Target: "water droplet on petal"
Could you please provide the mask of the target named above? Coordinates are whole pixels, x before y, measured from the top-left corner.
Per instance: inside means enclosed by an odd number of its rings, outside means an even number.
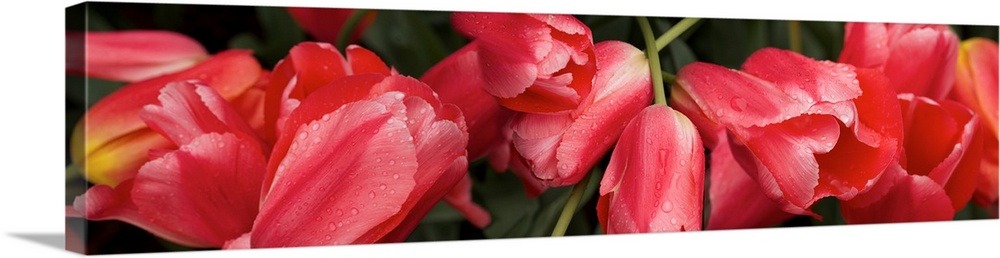
[[[673,208],[673,204],[669,201],[664,201],[660,207],[660,208],[663,212],[667,212],[667,213],[671,212]]]
[[[304,132],[303,132],[299,134],[298,138],[301,140],[302,140],[308,137],[308,133]]]
[[[352,215],[357,215],[359,212],[359,210],[355,208],[352,208],[351,211]]]
[[[334,222],[330,222],[328,225],[329,230],[334,231],[338,228],[337,227],[335,223]]]
[[[396,173],[394,174],[393,175],[393,179],[399,179],[400,177],[401,176],[397,173]]]
[[[369,196],[370,198],[374,199],[376,196],[377,195],[373,192],[375,191],[370,191]]]
[[[322,120],[325,121],[329,121],[331,117],[330,116],[329,114],[326,114],[322,116]]]
[[[676,225],[678,223],[676,218],[671,218],[670,223],[674,225]]]
[[[380,184],[380,190],[384,190],[388,187],[387,186],[386,184]]]
[[[314,123],[311,127],[312,130],[315,131],[319,130],[320,126],[320,124],[318,123]]]

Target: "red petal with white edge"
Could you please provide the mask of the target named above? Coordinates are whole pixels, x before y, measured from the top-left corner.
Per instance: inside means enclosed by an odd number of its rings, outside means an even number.
[[[817,61],[794,52],[772,48],[767,48],[754,52],[741,67],[743,71],[773,84],[776,89],[795,100],[799,100],[807,104],[814,105],[822,102],[835,103],[854,99],[862,94],[851,66],[827,61]],[[733,105],[743,105],[739,103],[729,103]]]
[[[934,221],[952,220],[955,211],[948,196],[940,186],[932,180],[924,176],[910,175],[898,165],[893,165],[883,173],[882,177],[870,191],[874,193],[886,193],[880,198],[867,197],[868,193],[860,195],[856,198],[841,203],[841,213],[847,223],[853,224],[901,222]]]
[[[234,133],[249,139],[256,139],[255,133],[239,114],[223,99],[212,88],[192,82],[176,82],[168,84],[162,89],[159,98],[160,105],[147,105],[140,114],[141,118],[154,130],[167,137],[177,145],[186,145],[198,136],[209,133]]]
[[[93,77],[115,81],[136,82],[186,69],[207,58],[208,54],[198,41],[181,34],[167,31],[141,30],[130,30],[128,31],[102,32],[67,32],[67,48],[85,50],[84,52],[76,51],[68,51],[67,72],[80,73]]]
[[[250,230],[257,213],[259,194],[258,188],[262,179],[265,162],[263,152],[254,142],[242,139],[232,134],[219,134],[211,133],[197,137],[181,148],[143,166],[134,180],[132,199],[141,215],[161,225],[171,234],[190,236],[202,242],[201,246],[221,247],[226,241],[237,237]]]
[[[925,96],[935,99],[942,99],[951,91],[955,78],[955,67],[957,59],[958,39],[947,27],[935,28],[920,28],[909,32],[896,39],[892,43],[890,55],[885,64],[884,72],[890,79],[899,93],[913,93],[919,96]]]
[[[692,123],[681,114],[664,105],[654,105],[646,108],[629,122],[616,146],[607,170],[601,182],[600,192],[603,205],[599,205],[598,209],[606,209],[606,212],[597,212],[607,234],[701,230],[704,180],[705,173],[703,147],[699,136]]]
[[[272,164],[278,164],[270,187],[262,202],[261,211],[254,225],[251,241],[253,247],[307,246],[357,243],[357,239],[390,218],[398,214],[417,184],[415,180],[418,165],[414,140],[407,130],[405,121],[390,111],[398,108],[371,101],[358,101],[346,105],[313,121],[288,124],[297,126],[289,131],[295,139],[282,159],[273,160],[276,156],[272,154]],[[396,101],[392,106],[402,106],[401,101]]]
[[[711,184],[710,182],[709,198],[711,205],[711,214],[706,228],[712,230],[721,229],[763,228],[769,227],[793,217],[793,214],[785,212],[771,199],[760,190],[760,185],[744,171],[742,167],[735,161],[725,132],[720,130],[715,138],[722,140],[712,149],[709,168]]]
[[[508,124],[513,116],[513,112],[501,106],[496,99],[482,88],[484,83],[478,57],[478,45],[474,42],[453,53],[427,71],[420,79],[435,91],[442,102],[456,105],[461,109],[469,129],[469,138],[468,155],[470,160],[475,160],[489,154],[496,148],[509,146],[509,139],[503,135],[504,131],[509,129]],[[506,166],[508,162],[506,160],[501,163]],[[491,158],[499,154],[491,154]]]

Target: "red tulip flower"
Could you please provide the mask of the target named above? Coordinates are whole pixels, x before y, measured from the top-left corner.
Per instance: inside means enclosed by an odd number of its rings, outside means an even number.
[[[515,111],[537,113],[551,113],[575,110],[579,106],[584,103],[592,88],[592,83],[596,70],[595,51],[591,31],[587,26],[572,16],[568,15],[487,13],[455,13],[452,17],[452,23],[456,30],[478,42],[479,62],[483,68],[482,77],[485,82],[484,89],[490,94],[498,98],[502,105]]]
[[[221,247],[226,241],[237,237],[250,229],[256,215],[260,196],[259,188],[264,177],[266,159],[263,144],[235,110],[212,87],[184,82],[169,84],[160,91],[157,104],[143,106],[140,116],[153,130],[167,138],[179,148],[150,150],[150,160],[143,165],[135,176],[114,186],[99,184],[89,189],[83,196],[77,197],[73,204],[75,211],[90,220],[121,220],[142,228],[155,235],[182,245],[193,247]]]
[[[983,207],[996,207],[998,200],[998,86],[998,44],[988,39],[974,38],[965,41],[960,45],[956,73],[956,82],[949,98],[959,102],[975,111],[981,119],[984,143],[984,152],[980,170],[981,174],[974,200]]]
[[[516,115],[512,126],[514,133],[513,143],[516,150],[524,159],[534,175],[548,186],[561,186],[575,184],[580,181],[606,152],[610,149],[624,129],[627,122],[652,101],[652,90],[649,73],[648,63],[642,51],[626,43],[617,41],[606,41],[595,45],[595,53],[601,60],[594,81],[594,88],[578,108],[569,113],[547,114],[520,113]]]
[[[882,177],[870,191],[843,203],[840,208],[847,223],[872,223],[951,220],[957,211],[963,208],[971,198],[977,186],[983,145],[978,116],[967,108],[955,102],[947,101],[936,102],[928,98],[915,96],[911,94],[901,94],[899,98],[902,114],[906,122],[905,133],[904,154],[887,169]]]
[[[680,111],[690,117],[702,116],[727,130],[734,158],[758,183],[767,196],[780,203],[783,211],[799,214],[813,214],[807,209],[819,199],[831,195],[846,201],[871,187],[882,172],[899,153],[902,135],[901,120],[894,92],[886,79],[875,71],[857,70],[852,66],[825,61],[817,61],[793,52],[766,47],[752,54],[739,71],[707,63],[692,63],[679,70],[676,87],[684,91],[697,109],[693,110],[677,105]]]
[[[609,164],[600,185],[600,197],[597,205],[598,217],[603,230],[609,234],[701,230],[705,171],[704,166],[704,151],[701,140],[693,124],[682,114],[665,105],[653,105],[644,109],[629,122],[617,143]]]
[[[148,150],[153,149],[165,149],[177,146],[152,130],[140,119],[139,114],[145,105],[157,103],[157,97],[166,84],[179,81],[196,80],[213,88],[226,100],[236,99],[253,86],[261,74],[261,68],[249,51],[231,50],[216,54],[209,59],[183,71],[146,80],[127,85],[95,103],[75,127],[70,146],[73,161],[83,168],[88,181],[93,183],[114,186],[123,181],[133,177],[138,169],[148,160]]]
[[[67,72],[82,74],[92,77],[116,81],[135,82],[180,71],[191,67],[210,56],[200,43],[184,35],[167,31],[132,30],[132,31],[98,32],[67,32]]]
[[[945,25],[890,24],[876,23],[847,23],[845,27],[845,36],[844,47],[839,58],[839,62],[853,65],[858,68],[871,68],[880,70],[888,77],[898,93],[912,93],[918,96],[924,96],[937,100],[943,99],[950,92],[955,79],[955,68],[959,38]]]
[[[441,103],[429,87],[413,78],[396,75],[363,74],[343,77],[313,92],[288,116],[269,161],[262,194],[261,210],[250,233],[232,242],[230,247],[270,247],[328,245],[403,241],[425,214],[466,176],[467,162],[465,149],[468,139],[465,123],[460,110],[453,105]],[[470,217],[475,225],[488,223],[489,215],[482,211],[479,215]]]
[[[292,17],[305,31],[318,40],[330,43],[335,43],[349,18],[356,10],[352,9],[324,8],[298,7],[287,7],[288,12]],[[349,37],[349,42],[357,42],[360,38],[366,28],[375,20],[376,12],[372,11],[367,13],[357,25]]]

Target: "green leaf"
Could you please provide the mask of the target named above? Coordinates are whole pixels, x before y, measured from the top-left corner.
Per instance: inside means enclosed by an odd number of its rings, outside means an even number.
[[[482,205],[492,216],[492,223],[484,229],[485,238],[525,237],[534,220],[534,214],[539,208],[539,201],[535,199],[528,199],[521,183],[516,176],[509,173],[487,173],[484,180],[480,182],[474,180],[473,190],[475,195],[482,196]]]
[[[405,241],[410,242],[440,241],[460,240],[460,222],[443,222],[427,223],[423,222],[418,225]]]
[[[368,30],[363,34],[362,39],[366,46],[377,54],[389,65],[396,68],[402,74],[417,77],[422,74],[433,65],[451,53],[451,49],[447,47],[441,37],[428,22],[427,17],[434,17],[448,14],[441,12],[426,12],[391,10],[379,10],[375,20]],[[432,20],[441,21],[440,17]]]

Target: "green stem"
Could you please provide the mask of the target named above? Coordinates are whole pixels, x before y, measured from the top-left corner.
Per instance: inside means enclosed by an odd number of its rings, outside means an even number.
[[[646,45],[646,53],[650,69],[650,75],[652,76],[652,80],[654,95],[654,104],[662,104],[666,105],[667,103],[662,75],[658,72],[661,71],[658,49],[654,49],[656,46],[653,36],[653,31],[647,18],[643,17],[636,17]]]
[[[679,22],[658,38],[656,40],[655,44],[657,52],[661,50],[666,46],[672,41],[678,37],[686,31],[700,20],[700,18],[685,18]]]
[[[676,79],[676,75],[670,73],[665,71],[661,71],[661,73],[664,79],[664,82],[671,85],[675,83]]]
[[[789,31],[789,41],[791,50],[798,53],[802,53],[801,25],[799,21],[788,21]]]
[[[565,204],[551,235],[554,236],[564,236],[566,231],[586,188],[591,176],[594,172],[590,170],[583,179],[576,184],[571,191],[569,198]]]
[[[354,11],[345,23],[343,24],[336,40],[336,46],[341,49],[346,49],[346,46],[350,37],[353,33],[362,19],[364,18],[369,11],[363,9],[359,9]]]

